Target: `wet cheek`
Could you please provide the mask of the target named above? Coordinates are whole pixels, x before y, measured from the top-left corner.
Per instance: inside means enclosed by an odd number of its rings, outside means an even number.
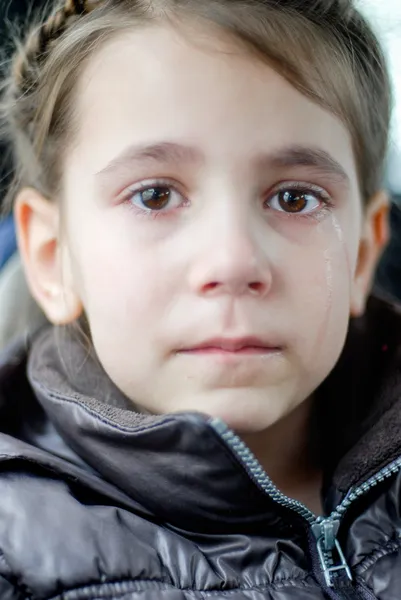
[[[315,260],[315,268],[326,290],[330,297],[340,294],[349,300],[350,296],[350,289],[356,262],[357,246],[354,242],[355,235],[351,229],[356,229],[357,225],[352,228],[349,223],[345,225],[340,217],[334,213],[316,230],[316,249],[311,261]]]
[[[287,272],[290,283],[289,297],[293,298],[294,312],[298,311],[299,317],[298,322],[299,326],[298,349],[302,352],[304,361],[327,361],[328,364],[336,359],[343,345],[348,325],[350,306],[350,296],[352,276],[351,265],[353,258],[346,242],[345,236],[340,236],[335,228],[327,226],[316,232],[314,241],[298,253],[297,260],[292,263]]]

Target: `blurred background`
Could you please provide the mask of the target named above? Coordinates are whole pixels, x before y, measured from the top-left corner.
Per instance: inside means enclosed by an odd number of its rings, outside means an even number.
[[[395,98],[395,104],[390,147],[386,178],[386,184],[392,196],[393,204],[391,215],[392,237],[390,244],[379,267],[377,275],[377,286],[401,301],[401,63],[401,0],[357,0],[357,4],[368,17],[381,38],[389,59],[394,84]]]
[[[390,63],[394,84],[396,102],[392,127],[390,150],[386,174],[386,184],[393,201],[391,215],[392,239],[378,270],[377,277],[377,287],[401,301],[401,65],[401,0],[354,0],[358,6],[372,22],[384,45]],[[35,11],[45,9],[47,0],[0,0],[0,78],[2,75],[5,61],[10,49],[11,33],[16,30],[16,25],[29,21]],[[0,315],[5,314],[2,302],[2,291],[4,284],[2,280],[6,279],[4,272],[7,267],[13,277],[18,269],[17,262],[10,264],[15,257],[16,245],[12,217],[0,217]],[[12,166],[7,158],[7,149],[0,141],[0,206],[12,174]],[[1,346],[1,330],[0,326],[0,348]]]
[[[394,114],[391,145],[388,168],[388,185],[396,196],[398,200],[401,195],[401,76],[401,0],[358,0],[357,5],[362,9],[372,22],[377,32],[378,31],[386,49],[392,72],[395,92],[396,104]]]

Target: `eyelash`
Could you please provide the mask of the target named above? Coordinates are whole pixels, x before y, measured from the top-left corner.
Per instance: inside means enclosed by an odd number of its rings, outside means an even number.
[[[151,180],[143,183],[140,187],[129,189],[127,193],[123,199],[123,203],[127,205],[129,210],[133,211],[137,216],[146,218],[155,219],[161,217],[165,217],[175,211],[172,210],[168,211],[158,210],[140,209],[131,202],[132,197],[151,188],[163,187],[182,195],[176,185],[167,180]]]
[[[334,203],[330,195],[322,188],[313,184],[302,182],[291,181],[293,182],[285,182],[276,187],[273,192],[269,195],[270,200],[279,193],[285,191],[298,191],[307,194],[312,194],[322,203],[320,208],[308,213],[287,213],[284,211],[280,212],[280,217],[291,219],[297,219],[318,221],[319,220],[328,213],[332,211],[334,207]],[[268,202],[269,200],[264,201]]]
[[[286,191],[298,191],[307,194],[313,194],[322,204],[321,208],[305,213],[287,213],[284,211],[277,211],[271,210],[280,214],[280,217],[288,218],[292,220],[296,219],[309,220],[318,220],[333,209],[334,205],[329,194],[319,187],[313,184],[292,181],[282,183],[271,192],[268,199],[264,201],[264,205],[281,192]],[[155,219],[161,217],[166,217],[178,209],[164,210],[152,210],[140,209],[131,202],[132,197],[151,188],[163,187],[182,195],[178,188],[174,184],[167,180],[152,180],[144,183],[139,187],[130,189],[123,199],[123,203],[138,216],[146,218]],[[268,205],[265,210],[269,210]]]

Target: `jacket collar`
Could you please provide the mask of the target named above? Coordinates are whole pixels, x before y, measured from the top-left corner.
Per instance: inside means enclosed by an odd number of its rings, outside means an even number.
[[[205,415],[194,413],[155,416],[136,412],[132,404],[115,387],[86,347],[65,329],[47,328],[35,339],[30,352],[28,364],[28,376],[32,387],[45,413],[70,448],[94,470],[152,513],[156,519],[187,531],[258,531],[268,523],[270,528],[275,524],[280,532],[285,528],[272,502],[259,489],[227,448]]]
[[[268,521],[282,527],[277,511],[229,451],[204,415],[194,413],[154,416],[139,413],[115,387],[85,346],[63,329],[48,328],[34,341],[29,358],[29,380],[42,407],[62,437],[73,450],[105,479],[148,508],[159,518],[174,525],[194,531],[252,528],[259,529]],[[328,487],[332,486],[345,493],[349,487],[361,482],[401,453],[401,314],[397,309],[380,300],[371,298],[365,316],[352,322],[344,351],[336,367],[316,395],[312,424],[317,436],[318,451],[323,458]]]
[[[316,429],[322,432],[320,446],[327,474],[336,488],[344,494],[352,487],[362,484],[382,468],[401,456],[401,308],[377,297],[372,297],[362,318],[351,320],[344,350],[336,367],[318,391],[314,418]]]

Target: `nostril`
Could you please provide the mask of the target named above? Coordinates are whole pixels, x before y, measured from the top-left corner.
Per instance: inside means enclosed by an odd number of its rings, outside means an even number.
[[[205,292],[211,291],[217,288],[219,284],[218,282],[209,282],[209,283],[205,285],[203,289],[204,289]]]
[[[263,289],[264,285],[260,282],[250,282],[248,285],[249,289],[252,291],[260,293]]]
[[[239,281],[226,282],[218,281],[210,281],[202,286],[202,293],[209,294],[219,290],[223,293],[227,293],[235,295],[240,295],[248,293],[255,295],[263,295],[266,291],[266,285],[260,281],[243,282]]]

